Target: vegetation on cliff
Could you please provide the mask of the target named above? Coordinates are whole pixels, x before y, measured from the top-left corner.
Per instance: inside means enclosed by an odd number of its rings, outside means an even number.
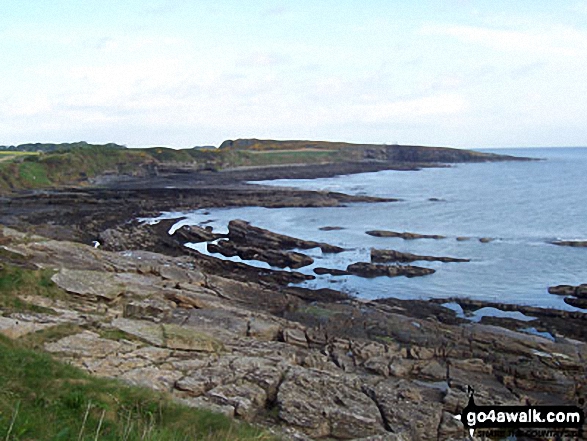
[[[229,440],[269,440],[274,438],[265,432],[246,424],[238,423],[223,415],[184,406],[172,401],[169,396],[146,389],[129,386],[117,381],[93,377],[72,366],[59,362],[40,350],[44,344],[82,330],[77,325],[63,324],[28,334],[11,340],[0,334],[0,430],[0,438],[8,440],[24,439],[53,440],[174,440],[197,439],[212,441]],[[61,298],[67,295],[50,280],[51,271],[26,268],[16,261],[16,255],[0,256],[0,311],[4,314],[19,312],[24,313],[47,312],[22,300],[27,295]]]
[[[181,167],[196,171],[201,170],[214,171],[237,167],[295,165],[354,162],[377,162],[393,164],[431,164],[465,162],[477,162],[520,159],[511,157],[443,147],[355,144],[339,142],[305,141],[283,141],[248,139],[224,141],[219,148],[197,148],[177,150],[164,147],[155,147],[140,149],[129,149],[117,144],[94,145],[83,142],[67,144],[24,144],[19,146],[0,147],[0,191],[42,188],[86,183],[92,178],[105,173],[145,176],[156,172],[159,167]]]
[[[189,439],[214,440],[268,440],[272,438],[260,430],[247,425],[238,423],[228,417],[205,410],[186,407],[173,402],[165,395],[146,389],[127,386],[119,382],[93,377],[72,366],[54,360],[47,354],[28,349],[19,343],[0,336],[0,428],[0,435],[3,439],[74,440],[181,440]]]

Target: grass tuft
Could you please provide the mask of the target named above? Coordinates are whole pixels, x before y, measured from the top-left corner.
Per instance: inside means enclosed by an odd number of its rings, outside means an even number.
[[[65,299],[68,297],[66,293],[54,283],[51,279],[53,271],[45,269],[39,269],[33,270],[9,264],[0,264],[0,309],[5,313],[30,311],[28,312],[51,313],[51,310],[25,302],[19,297],[33,295],[47,297],[53,299]]]
[[[0,336],[0,435],[0,439],[11,440],[21,439],[86,441],[95,440],[126,440],[130,441],[147,440],[170,441],[192,439],[211,441],[222,440],[271,440],[275,438],[260,429],[234,421],[225,416],[204,410],[190,408],[172,402],[168,396],[145,389],[127,386],[116,381],[92,377],[72,366],[55,361],[49,355],[24,348],[18,343]]]

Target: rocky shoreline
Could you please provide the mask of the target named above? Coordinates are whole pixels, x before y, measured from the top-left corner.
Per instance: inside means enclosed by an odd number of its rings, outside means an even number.
[[[162,390],[191,406],[204,406],[270,427],[287,439],[451,440],[469,439],[461,424],[452,417],[467,404],[467,386],[475,388],[477,404],[570,404],[587,409],[587,338],[584,314],[453,299],[467,312],[486,307],[518,311],[536,318],[530,322],[486,317],[477,324],[440,305],[449,301],[358,300],[332,289],[312,290],[288,286],[311,276],[295,272],[260,269],[203,255],[182,246],[196,237],[205,241],[221,238],[205,228],[181,229],[169,236],[170,221],[148,226],[134,221],[137,217],[155,215],[161,211],[237,205],[288,206],[331,206],[356,202],[377,202],[381,199],[329,193],[257,187],[241,183],[256,174],[240,170],[238,179],[215,173],[213,178],[183,175],[174,180],[170,174],[147,186],[144,181],[110,182],[109,187],[26,193],[7,197],[0,209],[2,263],[54,269],[53,281],[68,295],[60,300],[31,295],[23,300],[47,312],[16,312],[0,317],[0,332],[16,338],[41,329],[69,326],[70,334],[46,341],[43,348],[58,357],[97,375],[112,377]],[[303,240],[254,230],[249,224],[235,222],[229,240],[253,253],[270,247],[288,256],[287,248],[303,248]],[[402,262],[436,257],[395,254],[388,257]],[[90,245],[94,239],[102,244],[97,250]],[[171,181],[177,188],[164,188]],[[259,247],[262,238],[271,238]]]

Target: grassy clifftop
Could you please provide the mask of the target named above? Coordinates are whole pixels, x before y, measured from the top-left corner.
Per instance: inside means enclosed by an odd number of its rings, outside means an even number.
[[[82,148],[73,148],[69,150],[25,155],[23,154],[13,156],[6,152],[2,155],[4,159],[0,164],[0,190],[8,190],[41,188],[67,184],[77,184],[106,171],[111,170],[115,172],[133,172],[137,167],[144,166],[153,161],[152,157],[145,152],[115,148],[107,146],[90,146]]]
[[[397,164],[424,164],[495,161],[521,159],[511,157],[443,147],[403,146],[393,145],[357,144],[338,142],[312,141],[284,141],[249,139],[238,139],[223,142],[219,148],[197,148],[178,150],[162,147],[155,147],[140,149],[128,149],[117,144],[94,145],[81,142],[70,144],[27,144],[15,147],[0,149],[0,192],[23,189],[45,188],[63,185],[79,185],[98,175],[106,173],[134,175],[145,175],[161,166],[180,166],[198,170],[220,170],[228,168],[247,166],[265,166],[375,161]]]
[[[318,159],[327,159],[333,161],[363,161],[367,160],[386,161],[401,163],[444,163],[467,162],[480,162],[502,160],[515,160],[520,158],[445,147],[432,147],[409,145],[359,144],[340,142],[288,140],[284,141],[249,139],[238,139],[233,141],[229,140],[222,143],[219,150],[225,152],[236,152],[241,155],[255,155],[260,156],[269,155],[274,157],[287,155]]]

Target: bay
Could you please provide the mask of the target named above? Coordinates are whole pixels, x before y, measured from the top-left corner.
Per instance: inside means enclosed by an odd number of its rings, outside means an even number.
[[[587,240],[587,148],[527,148],[523,149],[499,149],[491,152],[543,159],[539,161],[460,164],[445,168],[431,168],[418,171],[385,171],[319,179],[262,181],[257,184],[343,192],[349,194],[401,198],[400,202],[350,204],[344,207],[322,208],[285,208],[271,209],[256,207],[198,210],[186,213],[164,213],[162,218],[187,217],[178,224],[207,224],[222,233],[231,219],[242,219],[269,230],[305,239],[323,241],[344,247],[347,251],[339,254],[323,254],[317,249],[306,252],[316,259],[313,265],[299,270],[310,275],[316,266],[344,269],[350,263],[369,260],[370,248],[392,249],[417,254],[471,258],[469,263],[418,262],[414,264],[436,269],[436,274],[413,279],[380,277],[369,279],[352,276],[319,276],[303,285],[311,288],[332,287],[366,299],[389,297],[416,299],[459,297],[571,310],[577,309],[563,303],[563,298],[547,293],[548,285],[587,283],[587,248],[574,248],[551,245],[552,240]],[[375,229],[444,235],[442,240],[421,239],[408,241],[397,238],[379,238],[366,235],[366,231]],[[319,229],[326,226],[342,227],[340,230],[324,231]],[[194,249],[205,252],[205,244],[193,244]],[[480,238],[491,238],[490,243],[480,243]],[[260,266],[267,266],[259,262],[248,262]],[[456,240],[467,236],[468,240]]]

